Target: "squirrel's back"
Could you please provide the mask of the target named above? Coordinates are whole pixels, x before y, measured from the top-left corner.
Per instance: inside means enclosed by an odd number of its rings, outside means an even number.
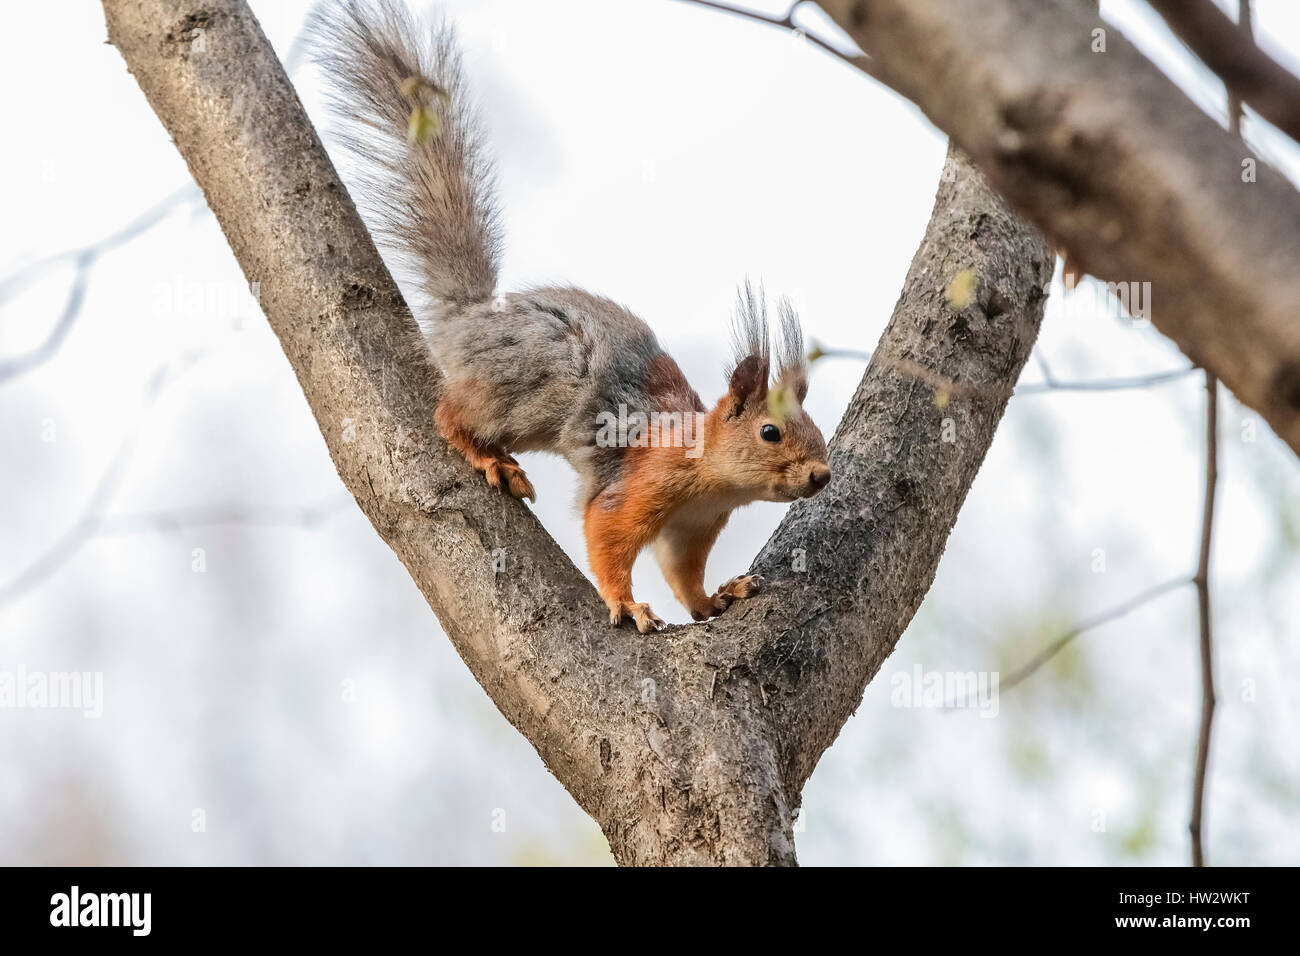
[[[704,405],[646,323],[612,300],[571,287],[543,287],[506,295],[466,310],[459,320],[445,323],[438,334],[437,347],[449,394],[459,396],[457,412],[484,439],[516,451],[545,450],[563,455],[583,478],[583,503],[617,479],[626,447],[597,442],[599,423],[610,410],[704,412]]]

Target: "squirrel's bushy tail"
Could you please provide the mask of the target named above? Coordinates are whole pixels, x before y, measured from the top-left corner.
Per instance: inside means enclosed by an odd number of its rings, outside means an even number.
[[[500,232],[493,192],[494,170],[484,151],[473,109],[468,102],[453,30],[447,25],[420,29],[400,0],[323,0],[313,11],[308,28],[310,49],[326,80],[332,109],[344,119],[342,141],[356,160],[363,211],[377,238],[412,275],[437,312],[492,298],[497,280]],[[413,141],[408,134],[417,107],[435,119],[430,130]]]

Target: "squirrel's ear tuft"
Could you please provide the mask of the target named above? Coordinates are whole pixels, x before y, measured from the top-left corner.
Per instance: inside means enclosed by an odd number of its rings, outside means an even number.
[[[806,397],[808,389],[808,357],[805,351],[801,327],[796,311],[788,299],[782,298],[779,303],[779,311],[781,336],[777,348],[778,368],[777,378],[784,385],[789,387],[801,405]]]
[[[768,386],[769,365],[766,360],[756,355],[749,355],[738,363],[731,375],[729,386],[729,397],[733,405],[728,417],[736,415],[752,402],[766,401]]]

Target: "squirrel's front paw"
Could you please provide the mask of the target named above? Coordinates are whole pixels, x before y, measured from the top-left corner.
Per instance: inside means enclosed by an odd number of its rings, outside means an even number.
[[[714,595],[709,598],[703,607],[692,609],[692,616],[697,622],[720,614],[730,606],[734,600],[747,598],[755,594],[760,590],[763,580],[759,575],[736,576],[726,582]]]
[[[719,590],[718,595],[728,597],[732,599],[745,599],[759,592],[764,579],[758,575],[735,576],[725,583]]]
[[[615,626],[620,625],[624,618],[624,614],[632,617],[639,632],[645,634],[663,627],[665,622],[656,616],[647,603],[621,603],[610,608],[610,623]]]
[[[520,499],[527,498],[535,502],[536,498],[535,491],[523,470],[514,460],[492,459],[485,465],[484,474],[489,485],[495,488],[504,488],[513,496]]]

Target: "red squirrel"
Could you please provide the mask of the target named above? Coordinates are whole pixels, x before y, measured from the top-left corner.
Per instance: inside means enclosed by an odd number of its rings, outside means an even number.
[[[566,458],[578,473],[589,563],[614,625],[630,617],[642,634],[663,626],[663,621],[632,595],[631,572],[638,554],[649,545],[676,597],[698,621],[716,615],[761,587],[757,575],[734,576],[711,595],[703,586],[709,552],[733,509],[758,500],[786,502],[814,495],[831,481],[824,438],[802,407],[809,379],[798,319],[787,301],[779,305],[779,339],[774,369],[765,298],[747,283],[740,291],[727,393],[708,410],[644,321],[611,300],[575,288],[543,287],[496,295],[501,239],[492,163],[485,154],[480,126],[467,96],[458,49],[450,27],[421,31],[400,2],[349,0],[317,6],[310,27],[314,56],[328,82],[331,104],[347,125],[347,144],[362,169],[361,206],[382,245],[410,270],[431,324],[428,342],[443,377],[435,421],[441,434],[490,485],[518,498],[536,499],[534,489],[512,452],[546,450]]]

